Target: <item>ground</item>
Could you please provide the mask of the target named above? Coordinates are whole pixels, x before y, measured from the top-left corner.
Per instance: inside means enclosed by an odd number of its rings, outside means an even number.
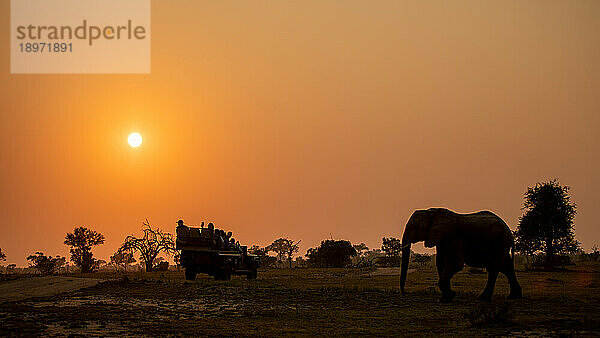
[[[478,335],[571,335],[600,336],[600,265],[587,263],[562,272],[517,272],[524,294],[524,299],[507,301],[508,287],[505,277],[499,277],[493,303],[481,303],[476,298],[485,285],[486,275],[472,272],[467,268],[453,279],[453,288],[459,293],[452,304],[439,304],[436,272],[429,267],[415,269],[408,276],[407,295],[400,295],[398,269],[369,270],[361,269],[276,269],[260,271],[258,280],[248,280],[238,277],[229,282],[214,281],[203,275],[194,282],[184,282],[183,271],[144,273],[102,273],[43,278],[32,277],[0,282],[0,335],[184,335],[252,335],[271,336],[284,334],[297,335]],[[10,299],[10,291],[24,287],[41,289],[48,284],[49,291]],[[90,278],[89,285],[77,278]],[[82,287],[65,287],[77,283]]]

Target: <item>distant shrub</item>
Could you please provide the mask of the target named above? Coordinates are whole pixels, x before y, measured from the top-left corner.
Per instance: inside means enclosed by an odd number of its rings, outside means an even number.
[[[379,267],[399,267],[401,264],[401,256],[382,256],[384,257],[380,257],[375,260],[375,265]]]
[[[261,262],[261,267],[268,268],[273,268],[278,261],[276,257],[265,255],[265,256],[260,258]]]
[[[402,256],[381,256],[374,259],[374,264],[379,267],[401,267]],[[414,267],[422,267],[432,262],[432,257],[431,255],[416,253],[411,251],[411,259],[410,257],[411,264],[414,264]]]
[[[475,308],[464,314],[465,319],[467,319],[472,327],[487,325],[505,324],[512,320],[513,316],[513,312],[509,303],[493,303],[491,304],[478,304]]]
[[[592,246],[592,251],[589,255],[591,259],[591,260],[595,261],[599,261],[600,259],[600,250],[597,244],[594,244],[593,248]]]
[[[114,266],[116,270],[118,267],[122,267],[124,271],[126,271],[129,265],[136,262],[136,260],[131,252],[127,252],[123,251],[123,252],[118,251],[110,257],[110,264]]]
[[[357,251],[348,240],[323,240],[318,248],[310,248],[305,256],[307,257],[307,262],[310,266],[319,267],[345,267],[350,265],[352,257],[357,256]]]
[[[533,257],[532,264],[533,268],[540,268],[551,267],[564,266],[575,265],[570,256],[566,255],[555,255],[550,258],[550,261],[544,254],[538,254]]]
[[[584,261],[589,261],[596,262],[600,260],[600,250],[597,244],[596,244],[592,247],[592,251],[589,253],[581,252],[579,256],[579,260]]]
[[[415,263],[419,265],[419,267],[423,267],[424,266],[432,261],[432,256],[430,255],[417,253],[413,253],[411,257],[411,260]]]
[[[353,260],[352,267],[355,268],[370,268],[375,266],[375,263],[377,259],[377,257],[369,257],[371,258],[363,257],[357,257],[356,260]]]
[[[153,267],[154,272],[155,271],[168,271],[169,266],[169,262],[165,261],[162,261]]]
[[[57,255],[56,257],[49,256],[45,256],[43,252],[36,252],[35,255],[31,255],[26,258],[30,261],[30,266],[36,269],[43,275],[50,275],[55,273],[59,268],[65,264],[66,260],[65,258]]]

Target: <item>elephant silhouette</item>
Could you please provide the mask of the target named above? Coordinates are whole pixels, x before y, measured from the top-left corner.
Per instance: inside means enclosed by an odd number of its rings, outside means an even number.
[[[502,219],[490,211],[483,211],[467,214],[459,214],[444,208],[431,208],[426,210],[418,210],[413,213],[405,227],[402,239],[401,291],[405,295],[405,285],[410,254],[411,243],[423,241],[426,247],[436,247],[436,265],[439,277],[438,285],[442,293],[441,302],[450,302],[457,295],[451,288],[450,280],[455,274],[463,269],[464,264],[478,268],[486,268],[489,276],[484,290],[479,298],[485,301],[491,300],[499,271],[507,276],[510,286],[509,300],[522,297],[522,290],[517,280],[514,269],[513,257],[509,254],[514,245],[514,241],[511,231]]]

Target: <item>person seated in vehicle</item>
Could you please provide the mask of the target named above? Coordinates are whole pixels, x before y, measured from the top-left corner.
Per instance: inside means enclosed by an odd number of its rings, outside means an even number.
[[[189,232],[187,228],[184,224],[183,220],[179,219],[177,222],[176,232],[178,236],[182,237],[189,236]]]
[[[222,229],[221,233],[221,237],[223,241],[223,249],[227,249],[227,242],[225,230],[224,232]]]
[[[219,230],[218,232],[219,244],[219,249],[226,249],[226,245],[225,240],[223,234],[224,236],[224,232],[223,230]]]
[[[212,243],[212,245],[213,247],[217,245],[217,241],[215,236],[215,232],[214,225],[211,221],[210,223],[208,223],[207,229],[208,229]]]
[[[228,250],[229,248],[229,238],[228,234],[223,231],[222,236],[223,236],[224,244],[224,249]]]

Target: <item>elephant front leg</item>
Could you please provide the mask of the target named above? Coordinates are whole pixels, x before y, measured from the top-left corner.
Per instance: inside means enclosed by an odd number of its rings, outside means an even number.
[[[442,296],[439,301],[443,303],[450,303],[456,295],[456,292],[451,289],[450,281],[455,272],[449,267],[445,267],[440,275],[440,279],[439,280],[438,285],[442,293]]]
[[[451,266],[439,261],[435,261],[438,269],[439,279],[438,285],[442,293],[442,296],[439,301],[442,303],[450,303],[456,295],[456,292],[452,291],[450,281],[455,272]]]
[[[456,292],[451,289],[451,279],[456,273],[462,269],[464,261],[462,241],[446,241],[437,247],[437,257],[436,261],[439,277],[438,285],[442,293],[442,297],[440,298],[440,302],[445,303],[451,302],[456,295]]]

